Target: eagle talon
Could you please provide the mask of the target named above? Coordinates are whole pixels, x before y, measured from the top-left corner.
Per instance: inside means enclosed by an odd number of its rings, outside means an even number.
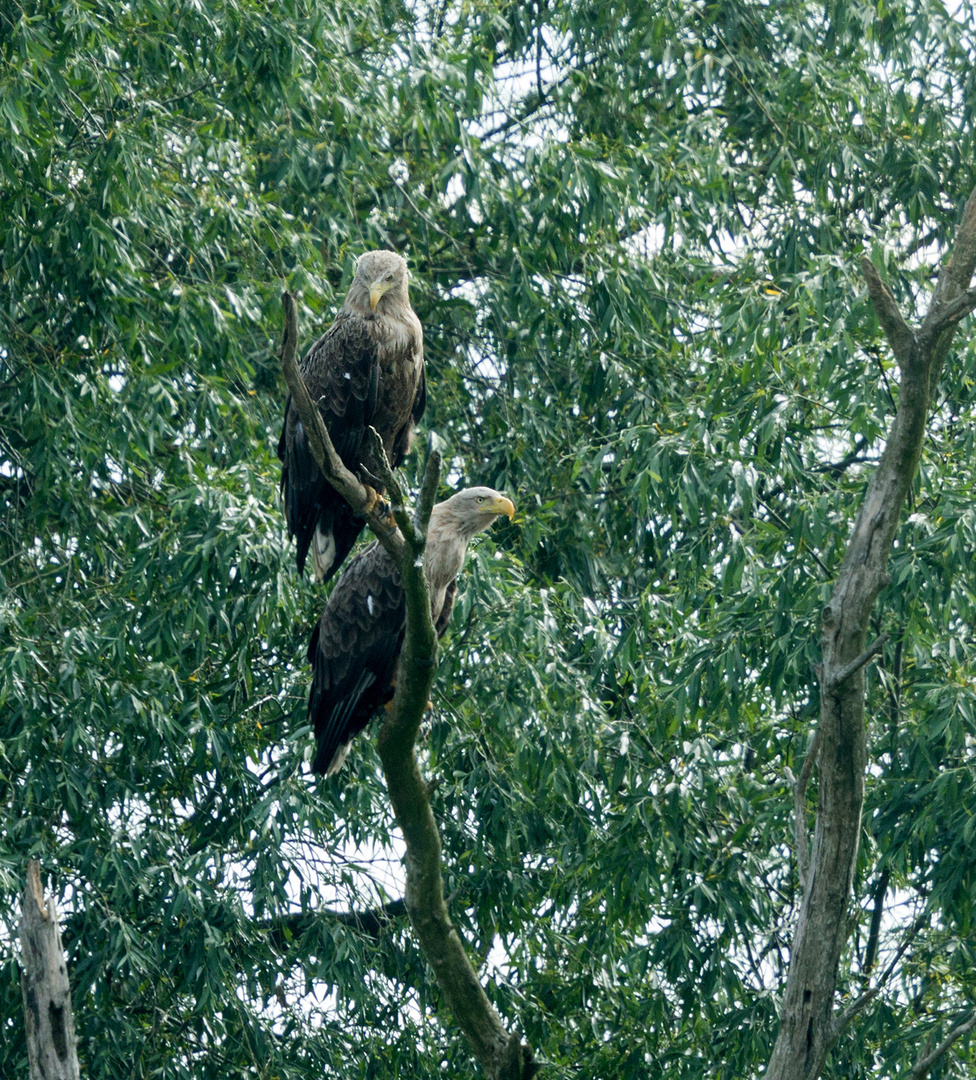
[[[362,516],[366,517],[373,514],[378,508],[384,505],[382,493],[376,490],[368,484],[364,485],[367,497],[366,503],[362,511]]]
[[[377,535],[391,535],[398,527],[391,507],[382,496],[367,486],[367,490],[373,494],[374,498],[370,500],[366,507],[362,512],[362,517],[372,516],[379,519],[373,523],[373,528]],[[383,529],[377,529],[378,525],[382,525]]]

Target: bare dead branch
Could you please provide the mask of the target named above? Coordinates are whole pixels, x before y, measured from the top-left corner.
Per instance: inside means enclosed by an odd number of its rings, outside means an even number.
[[[915,343],[915,336],[901,314],[893,295],[870,260],[865,256],[861,261],[862,271],[866,280],[870,297],[877,316],[890,346],[900,367],[904,368],[910,360]]]
[[[932,1067],[951,1047],[957,1040],[971,1031],[976,1027],[976,1011],[967,1020],[955,1026],[936,1048],[916,1062],[908,1076],[910,1080],[918,1080],[927,1075]]]
[[[817,812],[810,865],[806,870],[803,898],[792,945],[790,967],[782,1003],[779,1030],[764,1080],[817,1080],[838,1030],[833,1014],[839,960],[848,936],[847,913],[858,849],[867,759],[863,667],[883,642],[864,647],[872,613],[879,592],[888,581],[887,566],[897,525],[918,467],[932,396],[957,323],[941,324],[942,312],[963,310],[956,302],[970,287],[976,264],[976,189],[964,209],[952,260],[939,276],[930,310],[917,336],[905,323],[891,294],[868,259],[861,260],[871,299],[901,371],[897,408],[881,458],[872,475],[830,597],[821,615],[822,670],[819,730],[821,743]]]

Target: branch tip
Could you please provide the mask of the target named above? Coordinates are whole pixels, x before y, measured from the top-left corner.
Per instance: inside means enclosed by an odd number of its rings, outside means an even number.
[[[373,467],[380,482],[388,491],[391,504],[396,507],[403,505],[403,493],[391,466],[380,436],[374,427],[367,426],[365,436],[370,463]]]
[[[440,480],[442,460],[440,452],[436,449],[431,451],[427,461],[418,500],[417,513],[418,525],[425,536]]]

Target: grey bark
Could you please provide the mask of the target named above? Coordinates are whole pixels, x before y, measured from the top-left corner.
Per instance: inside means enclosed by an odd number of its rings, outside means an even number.
[[[69,983],[53,897],[44,905],[38,862],[30,859],[23,899],[20,931],[23,963],[21,983],[24,1003],[25,1021],[31,1080],[79,1080],[79,1069]]]
[[[486,995],[457,932],[451,923],[444,895],[439,834],[414,749],[436,667],[437,640],[430,614],[430,599],[422,561],[427,527],[439,480],[441,460],[435,451],[430,457],[418,501],[416,522],[408,511],[388,464],[372,439],[376,468],[390,495],[395,528],[388,515],[374,505],[370,490],[346,470],[334,449],[322,419],[306,390],[295,359],[297,340],[297,315],[293,297],[283,294],[286,323],[282,352],[282,369],[314,455],[325,477],[367,521],[399,568],[406,597],[406,630],[397,673],[395,695],[377,740],[389,796],[406,845],[406,907],[415,933],[446,1001],[489,1080],[530,1080],[540,1067],[517,1033],[509,1033]]]
[[[866,492],[833,592],[822,614],[821,705],[819,723],[819,792],[813,844],[803,886],[803,897],[792,946],[790,966],[775,1046],[765,1076],[767,1080],[816,1080],[839,1031],[833,1012],[839,958],[848,936],[848,912],[860,830],[866,760],[866,735],[864,713],[864,667],[874,650],[865,648],[869,619],[879,591],[887,582],[887,564],[897,524],[918,465],[933,392],[958,322],[976,306],[976,291],[969,288],[976,265],[976,188],[966,203],[950,263],[941,270],[928,314],[918,330],[911,330],[874,266],[866,259],[861,261],[872,304],[901,370],[898,406],[885,449]]]

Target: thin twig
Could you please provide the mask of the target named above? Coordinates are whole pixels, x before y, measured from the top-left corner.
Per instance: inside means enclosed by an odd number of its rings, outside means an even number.
[[[832,1042],[836,1042],[840,1035],[853,1018],[865,1008],[879,993],[893,973],[902,957],[925,924],[925,918],[919,917],[915,921],[904,940],[899,946],[891,960],[874,985],[865,991],[834,1020],[832,1027]]]
[[[365,438],[368,460],[389,497],[391,503],[394,507],[403,505],[404,500],[402,490],[388,459],[381,437],[374,427],[367,426],[365,432]]]
[[[953,1044],[964,1035],[973,1030],[976,1025],[976,1011],[969,1018],[952,1029],[943,1041],[933,1051],[922,1058],[914,1065],[908,1076],[909,1080],[918,1080],[928,1074],[933,1064],[950,1049]]]

